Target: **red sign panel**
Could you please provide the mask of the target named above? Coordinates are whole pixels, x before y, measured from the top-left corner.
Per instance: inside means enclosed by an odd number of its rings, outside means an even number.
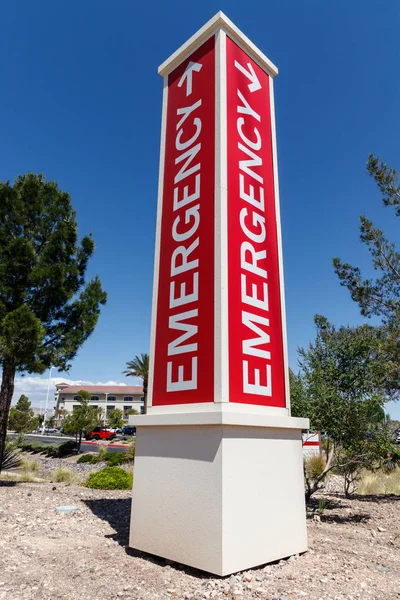
[[[228,287],[229,291],[228,308],[229,346],[229,398],[231,402],[280,407],[286,407],[278,248],[274,187],[269,76],[233,41],[227,38],[227,135],[228,157]]]
[[[210,402],[214,400],[214,225],[214,206],[215,66],[214,37],[212,37],[174,70],[168,77],[168,88],[160,253],[152,405]]]

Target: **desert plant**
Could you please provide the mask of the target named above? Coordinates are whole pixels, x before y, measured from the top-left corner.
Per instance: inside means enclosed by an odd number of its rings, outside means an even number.
[[[90,474],[86,482],[86,487],[98,489],[131,489],[133,484],[133,476],[122,468],[115,466],[108,466],[97,472]]]
[[[61,482],[71,484],[76,482],[76,474],[70,469],[60,466],[53,471],[51,475],[51,480],[57,482]]]
[[[358,484],[357,490],[359,494],[364,495],[391,494],[400,495],[400,469],[398,467],[387,473],[383,468],[373,472],[371,472],[366,470],[361,473]]]
[[[10,444],[6,443],[2,456],[1,455],[0,471],[10,470],[15,469],[20,467],[22,463],[22,459],[20,455],[20,451],[14,449]]]
[[[305,464],[305,469],[307,477],[311,479],[315,479],[320,476],[323,472],[326,466],[326,462],[325,458],[321,455],[312,455],[306,459]]]
[[[27,458],[23,458],[22,461],[22,467],[25,472],[38,473],[40,466],[38,462],[36,460]]]
[[[97,453],[96,458],[97,462],[102,462],[107,460],[107,458],[108,452],[106,447],[102,446],[103,447],[100,447]]]
[[[118,466],[123,464],[128,461],[127,460],[125,452],[121,453],[115,452],[108,452],[107,455],[106,459],[107,463],[107,466]]]
[[[319,498],[318,501],[318,512],[321,516],[322,515],[327,505],[327,502],[325,498]]]
[[[76,462],[80,464],[83,463],[88,463],[93,464],[97,462],[97,456],[89,453],[81,455]]]
[[[125,452],[125,455],[126,461],[131,462],[133,462],[135,457],[135,441],[133,441],[130,445],[129,449]]]

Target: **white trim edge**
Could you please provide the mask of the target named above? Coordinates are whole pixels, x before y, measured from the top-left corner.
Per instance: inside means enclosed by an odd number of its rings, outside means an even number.
[[[230,36],[235,41],[239,42],[248,54],[259,62],[272,78],[278,74],[278,69],[253,43],[248,37],[244,35],[224,13],[220,11],[192,36],[165,61],[160,66],[158,71],[161,76],[165,76],[169,73],[186,57],[207,38],[210,34],[215,32],[219,28],[224,29]]]

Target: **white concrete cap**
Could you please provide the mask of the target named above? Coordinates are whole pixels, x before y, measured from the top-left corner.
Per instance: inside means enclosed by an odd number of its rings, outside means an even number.
[[[214,425],[231,425],[249,427],[258,427],[280,429],[295,429],[300,430],[309,428],[309,421],[308,419],[285,416],[275,416],[268,414],[250,412],[246,413],[242,412],[236,412],[224,406],[221,411],[171,413],[153,414],[130,416],[129,423],[133,425],[143,427],[187,425],[195,426]]]
[[[270,76],[275,77],[278,73],[278,69],[253,43],[248,37],[244,35],[224,13],[220,11],[201,28],[184,44],[177,50],[165,61],[159,66],[158,73],[162,76],[166,76],[173,70],[189,55],[209,37],[218,30],[221,29],[225,31],[233,41],[237,42]]]

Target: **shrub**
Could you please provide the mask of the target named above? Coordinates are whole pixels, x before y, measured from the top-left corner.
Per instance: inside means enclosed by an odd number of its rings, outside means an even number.
[[[38,442],[34,441],[23,441],[19,443],[19,448],[24,451],[28,452],[45,454],[50,457],[54,457],[59,458],[73,454],[77,450],[77,446],[76,442],[72,440],[70,440],[57,444],[42,444]]]
[[[11,470],[20,467],[22,463],[22,459],[19,451],[10,446],[6,443],[3,454],[2,460],[0,466],[0,472],[6,470]]]
[[[76,481],[76,474],[70,469],[60,466],[52,472],[51,479],[56,482],[73,483]]]
[[[135,455],[135,442],[132,442],[129,448],[125,454],[126,461],[134,461]]]
[[[22,466],[25,472],[38,473],[40,466],[38,462],[36,460],[24,458],[22,464]]]
[[[102,446],[103,447],[100,447],[96,456],[96,461],[99,462],[106,461],[108,452],[106,447]]]
[[[323,472],[326,466],[326,462],[325,458],[321,455],[312,455],[306,459],[305,464],[305,468],[307,477],[312,480],[318,478]]]
[[[107,463],[107,466],[118,466],[124,464],[127,460],[125,454],[125,452],[121,453],[115,452],[108,452],[107,455],[106,459]]]
[[[97,472],[90,474],[86,482],[86,486],[90,488],[101,489],[131,489],[133,484],[133,476],[125,470],[115,466],[108,466]]]
[[[390,472],[385,472],[384,469],[380,469],[374,472],[366,471],[362,472],[358,486],[358,492],[363,495],[375,494],[391,494],[400,495],[400,468],[396,468]]]
[[[97,462],[97,458],[96,455],[91,454],[87,453],[89,454],[84,454],[79,457],[77,461],[77,463],[87,463],[94,464]]]
[[[77,448],[77,443],[73,440],[67,440],[67,441],[57,444],[53,446],[53,453],[50,455],[52,456],[60,458],[71,455],[77,452],[78,446]]]

